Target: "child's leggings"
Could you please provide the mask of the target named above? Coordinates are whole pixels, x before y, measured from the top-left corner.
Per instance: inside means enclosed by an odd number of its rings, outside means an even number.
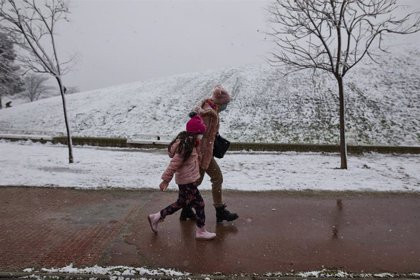
[[[194,208],[197,216],[196,222],[197,226],[201,228],[205,225],[205,213],[204,209],[205,205],[204,201],[199,191],[195,185],[191,184],[182,185],[178,185],[179,189],[179,193],[178,200],[164,209],[160,211],[161,219],[164,219],[167,215],[171,215],[180,209],[188,205]]]

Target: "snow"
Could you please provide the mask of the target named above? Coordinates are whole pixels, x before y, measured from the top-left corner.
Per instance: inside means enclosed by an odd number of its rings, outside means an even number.
[[[96,265],[92,267],[78,268],[74,267],[73,264],[69,264],[68,266],[60,268],[42,268],[41,271],[51,273],[66,273],[75,274],[73,273],[82,274],[95,274],[102,275],[131,276],[138,275],[145,276],[185,276],[190,274],[177,271],[170,269],[161,268],[157,269],[150,269],[142,267],[137,268],[133,267],[123,266],[117,266],[103,267]]]
[[[385,273],[353,273],[347,272],[340,270],[334,270],[322,269],[324,270],[316,271],[299,272],[289,273],[266,273],[265,275],[269,277],[296,277],[296,276],[304,278],[304,279],[309,278],[344,278],[348,279],[357,278],[365,279],[382,278],[405,278],[418,277],[420,274],[416,273],[405,274]]]
[[[43,268],[39,271],[37,271],[33,268],[27,268],[22,271],[32,273],[31,277],[39,277],[39,279],[45,279],[36,274],[43,273],[55,273],[82,274],[101,275],[110,276],[110,279],[126,279],[125,276],[131,279],[131,277],[136,276],[146,277],[140,279],[147,279],[148,275],[155,279],[156,276],[165,278],[170,277],[179,277],[183,279],[191,277],[191,273],[177,271],[173,269],[157,268],[153,269],[144,267],[114,266],[104,267],[98,266],[78,268],[73,266],[73,263],[61,268]],[[336,269],[336,271],[323,269],[319,271],[298,272],[290,273],[273,272],[265,273],[263,277],[300,277],[305,279],[308,278],[355,278],[405,278],[418,277],[419,273],[404,274],[382,273],[372,274],[374,273],[350,273]],[[201,278],[206,279],[212,279],[212,275],[201,275]],[[216,277],[224,276],[223,275],[216,273]]]
[[[71,130],[75,136],[125,137],[131,139],[143,139],[145,135],[162,135],[164,139],[171,138],[184,128],[188,114],[199,101],[209,96],[212,88],[217,84],[222,84],[231,92],[233,99],[226,111],[222,113],[221,134],[233,141],[251,142],[317,143],[338,144],[338,103],[336,82],[326,74],[314,74],[310,71],[291,74],[285,77],[278,70],[267,65],[250,65],[241,67],[233,67],[222,70],[183,74],[160,79],[140,82],[68,95],[67,101]],[[345,95],[347,128],[349,143],[357,144],[408,145],[420,145],[420,136],[418,132],[420,125],[420,58],[419,51],[408,51],[401,54],[384,55],[378,59],[379,65],[367,61],[354,69],[346,77]],[[65,132],[61,101],[59,96],[0,110],[0,132],[56,135]]]
[[[349,170],[338,170],[340,158],[338,154],[283,152],[285,153],[237,152],[229,152],[223,159],[217,160],[224,175],[224,189],[251,191],[287,190],[382,191],[420,192],[420,174],[418,170],[420,163],[420,155],[388,155],[373,153],[358,156],[350,155],[348,159]],[[141,150],[74,146],[75,164],[68,164],[68,151],[66,146],[60,145],[33,143],[29,141],[17,142],[10,142],[2,140],[0,144],[0,186],[47,186],[89,188],[121,188],[140,189],[147,188],[158,189],[161,175],[170,161],[164,150]],[[200,188],[206,190],[211,189],[210,181],[206,178]],[[169,189],[177,190],[173,179]]]

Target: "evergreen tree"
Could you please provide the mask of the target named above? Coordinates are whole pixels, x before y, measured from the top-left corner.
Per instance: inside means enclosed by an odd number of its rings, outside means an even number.
[[[23,90],[23,83],[18,72],[19,68],[15,63],[16,55],[13,44],[6,34],[0,32],[0,110],[2,107],[2,98],[6,95],[11,95],[19,92]]]

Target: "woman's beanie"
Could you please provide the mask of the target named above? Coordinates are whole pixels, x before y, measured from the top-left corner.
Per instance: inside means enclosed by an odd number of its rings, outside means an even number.
[[[186,131],[190,133],[197,134],[204,134],[206,130],[206,126],[203,121],[201,117],[196,112],[192,112],[188,115],[192,118],[187,122],[186,127]]]
[[[226,104],[230,102],[231,98],[229,94],[226,89],[224,89],[221,85],[217,85],[213,90],[211,99],[216,103],[220,105]]]

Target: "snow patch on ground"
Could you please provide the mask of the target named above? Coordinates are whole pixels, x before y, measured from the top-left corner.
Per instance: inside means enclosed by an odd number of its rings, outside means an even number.
[[[377,278],[405,278],[416,277],[416,278],[420,276],[420,274],[416,273],[403,274],[389,273],[351,273],[339,270],[332,270],[325,269],[318,271],[299,272],[289,273],[267,273],[263,275],[273,277],[296,277],[296,276],[304,278],[344,278],[348,279],[357,278],[370,278],[368,279]]]
[[[191,273],[181,272],[171,269],[160,268],[156,269],[151,269],[142,267],[138,268],[137,267],[119,266],[102,267],[97,265],[93,266],[94,267],[76,268],[71,264],[67,266],[60,268],[42,268],[40,272],[57,273],[82,274],[95,274],[99,275],[122,276],[164,276],[177,277],[190,275]]]
[[[154,269],[141,267],[117,266],[103,267],[95,265],[93,267],[77,268],[72,264],[61,268],[42,268],[39,272],[32,268],[27,268],[22,271],[32,273],[31,278],[44,279],[45,273],[83,274],[91,274],[94,280],[94,275],[105,275],[113,279],[131,279],[131,277],[145,277],[140,279],[145,279],[149,276],[153,277],[154,280],[156,276],[167,277],[187,279],[193,275],[187,272],[180,272],[173,269],[158,268]],[[291,277],[314,278],[397,278],[420,277],[418,273],[405,274],[383,273],[363,273],[359,274],[355,273],[350,273],[339,270],[335,271],[323,269],[324,270],[316,271],[285,273],[278,272],[270,273],[265,273],[263,277]],[[201,275],[202,279],[213,279],[212,275]],[[221,274],[217,274],[216,277],[224,277]],[[197,275],[193,278],[195,278],[200,275]]]
[[[373,153],[358,156],[350,155],[348,159],[349,170],[339,170],[340,158],[338,154],[325,153],[267,152],[263,153],[231,152],[218,162],[224,175],[224,189],[250,191],[289,190],[380,191],[393,191],[420,192],[420,186],[420,155],[389,155]],[[74,147],[75,164],[68,164],[68,151],[65,145],[42,144],[29,142],[9,142],[2,140],[0,144],[0,186],[48,186],[90,188],[149,188],[158,189],[160,178],[169,163],[169,158],[163,150],[143,150],[89,147]],[[210,180],[206,177],[200,189],[211,189]],[[168,189],[177,190],[174,179]]]

